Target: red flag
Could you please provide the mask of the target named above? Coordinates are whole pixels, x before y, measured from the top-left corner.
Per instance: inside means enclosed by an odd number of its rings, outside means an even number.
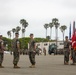
[[[72,49],[73,47],[75,51],[76,49],[76,28],[74,34],[73,32],[72,41]]]
[[[75,20],[73,23],[73,30],[72,41],[72,47],[75,51],[76,49],[76,33],[75,24]]]

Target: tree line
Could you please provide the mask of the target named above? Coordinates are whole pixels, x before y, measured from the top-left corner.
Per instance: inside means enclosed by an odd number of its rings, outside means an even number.
[[[30,39],[29,37],[22,37],[24,38],[19,38],[20,43],[21,45],[21,49],[28,49],[28,43]],[[11,45],[12,39],[4,37],[3,36],[4,45],[6,48],[6,50],[10,51],[11,49]],[[49,40],[50,39],[42,38],[35,38],[35,41],[38,42],[48,42]],[[54,41],[53,39],[52,41]]]

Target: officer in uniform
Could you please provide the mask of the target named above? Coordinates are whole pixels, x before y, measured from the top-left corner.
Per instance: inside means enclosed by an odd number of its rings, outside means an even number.
[[[18,66],[17,65],[19,61],[20,53],[20,42],[18,38],[19,37],[19,33],[15,33],[15,37],[12,42],[12,46],[13,54],[14,59],[13,60],[14,68],[21,68]]]
[[[68,65],[69,61],[70,48],[70,43],[68,39],[68,36],[65,37],[64,46],[64,64],[67,65]]]
[[[35,41],[33,37],[35,35],[31,34],[30,35],[29,47],[29,58],[32,65],[28,67],[32,68],[35,68],[35,60],[36,48]]]
[[[2,66],[2,64],[4,56],[4,43],[2,39],[2,35],[0,35],[0,68],[4,68],[4,66]]]

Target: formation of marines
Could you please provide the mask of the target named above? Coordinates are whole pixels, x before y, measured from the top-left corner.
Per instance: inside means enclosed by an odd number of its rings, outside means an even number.
[[[15,33],[15,37],[12,41],[11,46],[12,46],[11,55],[13,51],[13,63],[14,67],[12,68],[20,68],[18,65],[18,64],[20,57],[20,44],[21,46],[19,39],[18,40],[19,34],[20,33]],[[35,62],[36,64],[35,60],[36,48],[34,37],[33,39],[34,35],[32,34],[30,34],[29,48],[29,59],[31,63],[31,66],[28,67],[33,68],[35,68]],[[2,39],[2,35],[0,35],[0,68],[4,68],[4,66],[2,66],[2,64],[4,57],[4,49],[5,51],[4,43]]]
[[[71,65],[75,65],[76,61],[76,48],[73,48],[72,43],[68,40],[68,36],[65,37],[64,46],[64,64],[67,65],[69,64],[69,56],[71,53],[71,58],[73,62]],[[12,48],[11,55],[13,51],[13,66],[14,64],[13,68],[20,68],[18,65],[18,64],[20,57],[20,44],[21,46],[19,39],[18,40],[19,36],[19,33],[15,33],[15,38],[13,39],[11,44]],[[29,51],[29,59],[31,64],[32,65],[28,67],[33,68],[35,68],[36,60],[35,62],[36,48],[36,44],[34,38],[33,39],[34,35],[32,34],[30,34],[29,48],[28,53]],[[0,35],[0,68],[4,68],[4,66],[2,64],[4,57],[4,52],[5,48],[4,45],[4,41],[2,39],[2,35]],[[45,55],[46,55],[46,54],[45,53]]]

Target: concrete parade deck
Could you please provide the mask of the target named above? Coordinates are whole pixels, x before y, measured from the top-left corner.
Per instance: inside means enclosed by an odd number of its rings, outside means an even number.
[[[36,56],[36,68],[29,68],[30,64],[29,60],[28,55],[21,55],[20,57],[19,66],[22,68],[18,69],[13,69],[13,63],[12,65],[13,56],[12,56],[9,54],[5,54],[5,56],[3,64],[5,67],[6,68],[0,68],[0,75],[76,75],[76,64],[75,66],[71,65],[64,65],[63,62],[63,55],[59,55],[53,56],[55,55],[51,55],[43,56],[45,55]]]

